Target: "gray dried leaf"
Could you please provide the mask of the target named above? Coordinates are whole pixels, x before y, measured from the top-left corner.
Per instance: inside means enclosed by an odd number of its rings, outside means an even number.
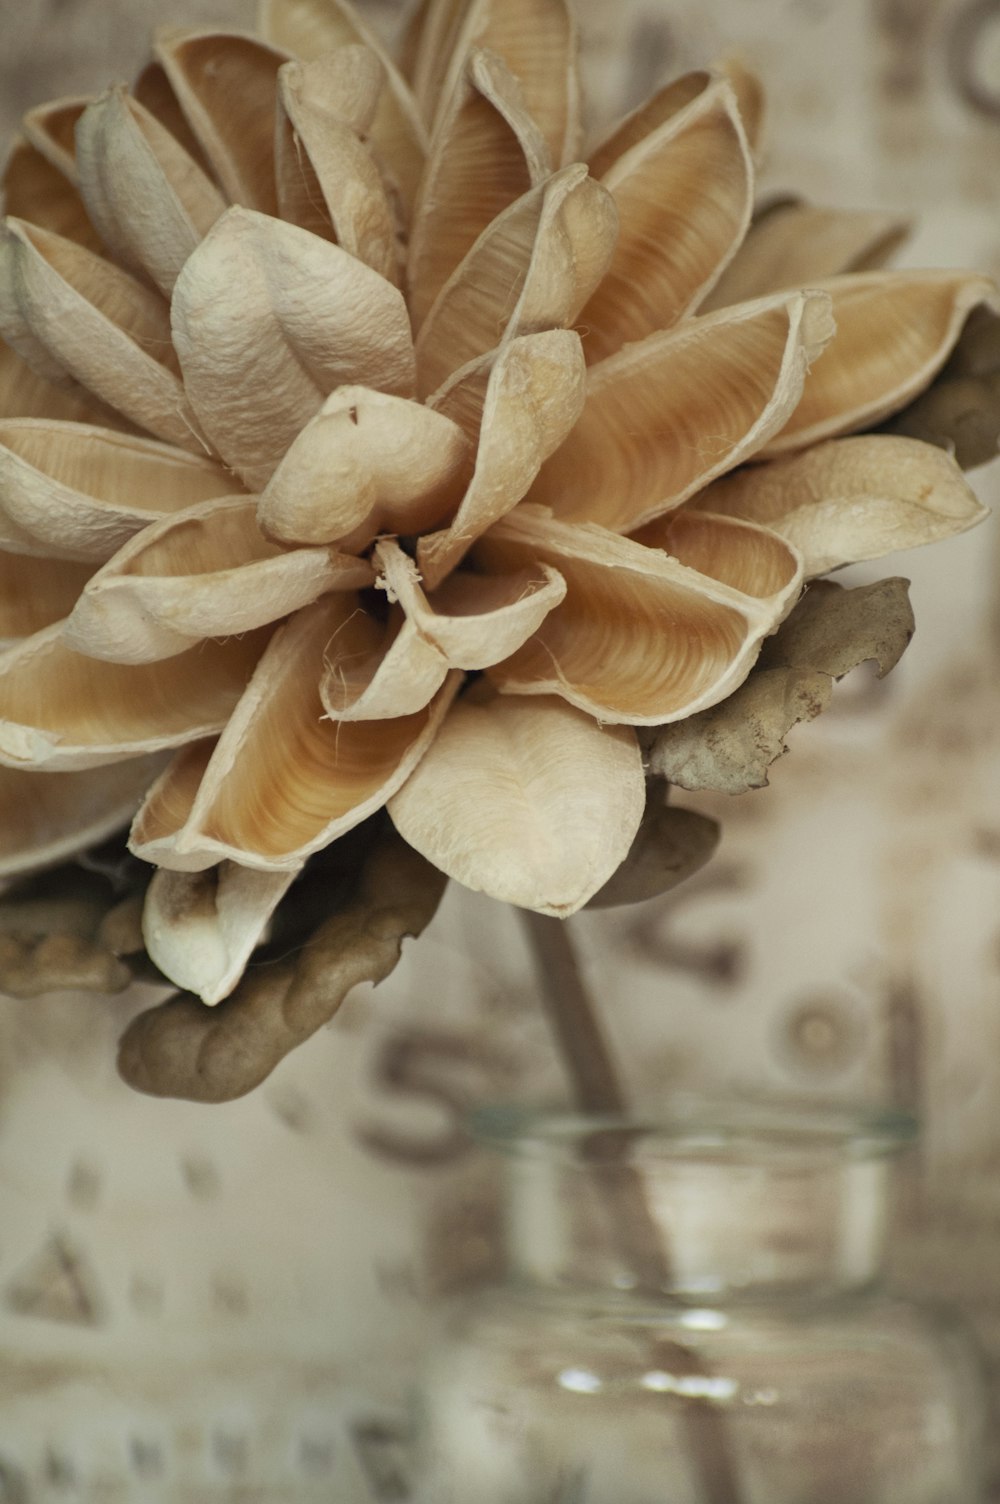
[[[952,452],[962,469],[972,469],[995,458],[1000,448],[1000,314],[983,305],[972,310],[950,360],[927,389],[886,425],[886,431],[923,440]]]
[[[718,822],[694,811],[665,804],[660,791],[649,800],[642,823],[626,859],[605,885],[590,899],[588,907],[613,907],[647,900],[664,894],[701,868],[712,856],[718,844],[720,833]]]

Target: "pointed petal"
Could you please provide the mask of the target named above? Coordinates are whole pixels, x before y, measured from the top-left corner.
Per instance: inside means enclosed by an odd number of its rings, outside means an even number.
[[[257,527],[256,497],[216,499],[154,524],[123,546],[89,583],[65,625],[65,642],[78,652],[120,663],[145,663],[184,652],[203,639],[242,633],[281,619],[333,589],[355,590],[372,582],[373,573],[366,561],[333,553],[326,548],[284,549],[266,539]]]
[[[401,71],[409,81],[422,118],[431,124],[442,100],[444,78],[455,49],[455,44],[468,0],[420,0],[406,24],[398,49]]]
[[[724,698],[740,684],[753,665],[763,638],[791,607],[801,579],[798,568],[781,582],[779,591],[761,600],[698,573],[661,552],[590,525],[557,523],[529,507],[498,523],[477,546],[474,559],[484,569],[509,571],[531,560],[554,566],[567,582],[566,600],[548,615],[532,641],[489,674],[508,693],[559,695],[600,720],[647,726],[680,719]]]
[[[817,441],[880,422],[924,389],[944,363],[958,339],[968,314],[977,304],[997,305],[997,289],[989,279],[967,272],[905,271],[861,273],[835,278],[822,285],[832,297],[836,334],[808,379],[802,400],[779,434],[761,452],[761,458],[800,449]]]
[[[864,271],[882,266],[908,237],[911,223],[903,217],[883,211],[851,211],[824,208],[794,201],[777,205],[754,221],[738,252],[701,308],[705,312],[792,287],[812,286],[843,273]]]
[[[33,108],[22,118],[22,130],[29,141],[71,184],[76,182],[75,141],[75,126],[92,96],[75,96],[52,101]]]
[[[449,528],[422,538],[418,545],[418,562],[430,588],[436,587],[470,547],[496,520],[509,512],[528,491],[547,458],[562,445],[584,408],[585,376],[579,337],[572,331],[557,330],[513,340],[500,351],[488,375],[474,476]]]
[[[728,516],[680,509],[664,515],[632,535],[634,540],[649,548],[659,549],[684,566],[754,598],[775,603],[778,610],[783,612],[797,594],[803,579],[803,561],[799,549],[766,527]]]
[[[164,126],[118,86],[86,108],[77,127],[77,156],[81,193],[106,245],[122,264],[143,275],[148,275],[168,298],[183,264],[227,206],[220,192]]]
[[[17,139],[4,169],[2,186],[5,210],[8,215],[33,223],[98,252],[102,249],[101,240],[89,217],[75,186],[26,140]]]
[[[875,558],[890,552],[940,540],[974,526],[987,515],[950,454],[922,441],[884,435],[870,435],[826,441],[796,455],[764,465],[744,468],[715,482],[690,503],[689,507],[746,519],[774,530],[803,553],[807,577],[824,574],[845,564]]]
[[[736,250],[749,224],[753,187],[752,163],[733,93],[726,83],[718,83],[705,90],[689,105],[618,159],[601,179],[614,197],[619,217],[619,235],[609,271],[581,315],[588,361],[600,360],[626,344],[675,323],[698,304]]]
[[[172,349],[167,306],[158,295],[115,266],[69,240],[15,220],[9,220],[0,241],[0,333],[41,377],[58,382],[74,381],[134,423],[162,439],[199,454],[205,450],[178,375]]]
[[[155,58],[161,63],[190,126],[230,201],[271,215],[278,211],[274,172],[274,128],[278,69],[287,59],[286,54],[254,38],[224,31],[174,31],[159,34],[154,45]]]
[[[530,191],[501,213],[485,230],[441,290],[423,325],[417,343],[418,389],[423,396],[436,391],[452,373],[495,347],[499,340],[553,328],[570,327],[607,270],[613,252],[618,220],[612,196],[589,176],[583,164],[573,164]]]
[[[78,386],[72,391],[60,387],[36,373],[10,346],[0,341],[0,418],[39,417],[78,422],[120,422],[123,428],[128,425],[109,410],[103,410],[95,398]]]
[[[832,333],[828,297],[810,292],[768,299],[686,322],[677,329],[653,336],[590,368],[584,412],[565,444],[543,466],[529,499],[551,507],[558,516],[598,522],[615,530],[631,531],[680,503],[715,477],[758,451],[797,409],[808,367]]]
[[[404,395],[413,390],[415,375],[412,338],[405,303],[397,289],[344,250],[296,227],[245,209],[232,208],[220,220],[188,261],[176,285],[172,309],[174,337],[189,398],[217,450],[254,490],[262,490],[292,442],[334,388],[349,381]]]
[[[50,773],[0,768],[0,877],[5,878],[39,867],[53,865],[100,842],[127,823],[144,792],[156,776],[160,766],[159,758],[143,758],[85,771]]]
[[[228,495],[241,488],[223,467],[162,444],[89,425],[34,419],[0,421],[0,534],[10,522],[23,539],[22,552],[40,553],[52,557],[102,562],[150,522],[213,497]]]
[[[545,142],[526,109],[519,84],[498,57],[488,52],[472,51],[465,75],[455,89],[435,140],[418,195],[408,260],[409,301],[414,328],[418,330],[445,282],[490,223],[515,199],[549,175],[549,159]]]
[[[697,70],[680,76],[663,85],[639,106],[623,118],[588,154],[590,171],[595,178],[602,178],[622,156],[646,139],[702,95],[716,80],[709,70]]]
[[[205,642],[184,654],[156,664],[136,666],[105,663],[74,653],[64,642],[60,623],[38,633],[0,657],[0,763],[17,767],[32,766],[54,770],[92,767],[179,745],[220,731],[239,699],[267,636],[266,631],[220,642]]]
[[[259,870],[279,871],[293,868],[380,808],[423,756],[462,679],[453,674],[430,707],[394,720],[335,723],[325,718],[318,690],[331,640],[343,626],[348,600],[333,595],[302,611],[279,630],[210,760],[187,822],[173,837],[164,831],[148,846],[133,836],[133,850],[167,867],[195,871],[226,857]]]
[[[400,716],[410,716],[429,705],[448,677],[449,665],[444,655],[396,608],[382,627],[358,608],[351,615],[345,610],[344,621],[328,644],[320,693],[325,712],[334,722],[360,722],[391,721]]]
[[[414,193],[424,168],[427,145],[426,133],[410,91],[376,35],[344,0],[261,0],[258,25],[261,32],[272,43],[308,63],[339,47],[361,43],[378,57],[387,80],[371,130],[372,143],[380,166],[390,181],[392,191],[399,199],[407,219],[412,211]]]
[[[14,640],[24,638],[66,617],[72,609],[83,587],[94,571],[92,565],[26,556],[22,553],[0,551],[0,644],[7,646]]]
[[[626,856],[641,821],[646,796],[641,758],[632,728],[603,726],[557,699],[529,700],[503,696],[479,704],[467,698],[455,706],[430,752],[389,805],[390,816],[403,838],[438,868],[475,891],[540,912],[564,916],[576,911],[604,884]]]
[[[757,158],[764,129],[767,102],[762,80],[735,55],[723,59],[714,69],[728,81],[736,97],[739,114],[752,152]]]
[[[469,475],[469,442],[456,423],[421,404],[353,385],[336,390],[291,446],[260,499],[259,514],[262,530],[285,543],[335,543],[345,552],[361,552],[379,532],[414,534],[452,514]]]

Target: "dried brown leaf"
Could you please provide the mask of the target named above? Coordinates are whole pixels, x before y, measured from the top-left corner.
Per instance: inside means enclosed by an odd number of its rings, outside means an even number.
[[[612,907],[644,901],[666,893],[702,867],[712,856],[718,844],[720,833],[718,822],[695,811],[664,804],[660,795],[649,802],[639,831],[625,860],[607,883],[589,901],[588,908]]]
[[[994,459],[1000,447],[1000,314],[983,305],[972,311],[951,357],[931,386],[887,425],[889,432],[920,439],[952,452],[961,469],[970,469]]]

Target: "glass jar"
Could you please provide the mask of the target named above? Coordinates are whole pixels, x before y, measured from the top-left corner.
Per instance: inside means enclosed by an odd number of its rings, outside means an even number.
[[[891,1157],[913,1134],[910,1120],[885,1114],[751,1103],[718,1105],[688,1099],[657,1123],[495,1115],[485,1123],[487,1138],[507,1152],[509,1195],[506,1283],[474,1297],[453,1314],[430,1362],[421,1396],[417,1497],[421,1504],[703,1504],[973,1504],[981,1498],[982,1377],[975,1349],[952,1313],[889,1295],[881,1288]]]

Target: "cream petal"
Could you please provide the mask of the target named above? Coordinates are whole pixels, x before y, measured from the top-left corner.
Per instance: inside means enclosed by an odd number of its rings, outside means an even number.
[[[436,587],[472,544],[495,521],[510,511],[526,494],[546,460],[563,443],[584,409],[585,374],[579,337],[572,331],[556,330],[515,339],[501,349],[488,372],[474,475],[451,525],[443,531],[423,537],[418,544],[418,562],[430,588]],[[444,400],[446,404],[460,394],[454,391]],[[458,403],[455,418],[461,421]]]
[[[633,539],[647,547],[661,550],[682,565],[744,594],[764,600],[779,598],[779,609],[783,608],[790,594],[797,594],[803,578],[803,561],[799,551],[767,527],[710,512],[696,512],[683,508],[664,515],[633,534]]]
[[[677,505],[720,474],[758,451],[797,408],[809,365],[831,336],[830,301],[825,293],[806,292],[776,297],[691,321],[625,349],[589,370],[586,402],[582,416],[565,444],[544,465],[528,497],[565,518],[594,521],[616,530],[631,531]]]
[[[223,467],[162,444],[89,425],[37,419],[0,420],[0,535],[12,523],[22,552],[41,553],[51,557],[102,562],[148,523],[209,499],[239,491],[239,483]]]
[[[379,532],[415,533],[451,515],[469,476],[469,443],[461,429],[447,417],[417,403],[361,387],[342,387],[331,395],[289,449],[260,499],[259,518],[267,534],[288,543],[334,543],[347,552],[361,552]]]
[[[468,697],[455,706],[425,759],[389,803],[390,816],[403,838],[442,871],[471,888],[506,902],[561,917],[576,911],[605,883],[627,854],[640,823],[645,803],[645,782],[635,733],[628,727],[598,726],[590,717],[558,700],[501,696],[481,704]]]
[[[118,86],[87,107],[77,127],[77,155],[81,193],[106,245],[122,264],[152,279],[168,298],[184,263],[227,205],[217,188],[162,124]]]
[[[746,467],[718,480],[687,505],[760,524],[790,541],[803,555],[807,576],[823,575],[840,566],[946,538],[974,526],[987,515],[951,455],[922,441],[885,435],[867,435],[826,441],[798,454],[765,465]]]
[[[132,97],[162,124],[208,177],[213,176],[211,166],[185,116],[163,65],[155,59],[147,63],[138,76],[132,90]]]
[[[417,342],[418,391],[425,396],[437,390],[454,371],[493,349],[500,333],[506,339],[546,329],[571,326],[606,271],[612,256],[617,230],[617,216],[612,196],[589,176],[583,164],[573,164],[522,196],[486,228],[439,294],[422,327]]]
[[[171,30],[158,33],[153,53],[164,69],[186,119],[229,200],[270,215],[278,212],[274,171],[274,123],[277,95],[277,74],[288,55],[250,36],[212,30]]]
[[[670,80],[614,126],[588,154],[589,168],[595,178],[602,178],[622,156],[647,138],[703,94],[716,79],[709,70],[696,70]]]
[[[189,818],[204,775],[218,742],[215,736],[186,744],[176,751],[158,778],[151,785],[133,821],[129,837],[129,848],[147,862],[158,865],[161,853],[170,850],[177,834]]]
[[[101,240],[89,217],[76,187],[33,146],[25,139],[16,139],[4,169],[2,185],[5,210],[8,215],[33,223],[98,252],[102,249]]]
[[[911,226],[907,219],[885,211],[850,211],[820,207],[793,200],[780,203],[756,219],[732,261],[702,306],[703,313],[787,288],[809,286],[843,273],[864,271],[882,266],[908,237]]]
[[[278,632],[211,757],[186,824],[172,837],[164,830],[155,842],[157,863],[179,870],[197,870],[226,857],[258,870],[288,871],[378,810],[407,777],[429,745],[462,679],[453,674],[432,704],[417,713],[387,721],[335,722],[325,718],[318,688],[331,642],[344,620],[346,600],[333,595],[303,610]],[[133,837],[133,850],[145,856],[147,848]]]
[[[118,423],[124,428],[126,423],[108,410],[103,410],[95,398],[77,385],[70,391],[37,374],[11,347],[0,340],[0,418],[29,417],[43,417],[61,421]]]
[[[55,624],[0,656],[0,763],[17,767],[31,766],[53,770],[93,767],[180,745],[220,731],[239,699],[268,634],[259,632],[221,642],[205,642],[186,653],[154,665],[113,665],[74,653],[63,640],[61,624]]]
[[[947,359],[971,310],[978,304],[997,305],[997,288],[989,279],[967,272],[935,271],[873,272],[840,276],[818,285],[830,295],[837,332],[809,377],[802,400],[778,435],[760,451],[760,458],[803,448],[821,439],[874,425],[902,407],[926,386]]]
[[[272,915],[297,875],[295,871],[276,873],[255,872],[228,861],[199,874],[161,870],[155,873],[146,894],[142,922],[144,942],[150,959],[172,983],[199,996],[207,1005],[214,1005],[230,994],[241,977],[254,950],[264,937]]]
[[[27,637],[67,616],[94,569],[93,565],[27,556],[20,552],[8,552],[0,549],[0,644],[7,645],[13,640]]]
[[[365,47],[342,47],[310,64],[286,63],[279,72],[279,110],[276,139],[278,198],[281,217],[337,243],[392,282],[399,283],[399,251],[393,210],[376,163],[364,141],[384,86],[384,71],[375,55]]]
[[[404,396],[412,392],[415,379],[413,346],[405,304],[397,288],[345,251],[299,228],[245,209],[232,208],[221,219],[190,258],[176,284],[172,308],[174,338],[190,400],[218,451],[255,491],[263,489],[292,442],[338,385],[352,381]]]
[[[69,240],[15,220],[6,221],[0,245],[0,333],[40,376],[52,381],[76,383],[141,428],[170,443],[200,454],[205,449],[178,375],[172,349],[167,306],[159,296],[116,266]]]
[[[625,344],[672,325],[697,306],[735,252],[749,224],[753,189],[752,163],[733,91],[723,81],[707,88],[687,106],[618,158],[601,179],[616,201],[620,232],[608,273],[580,315],[588,361],[604,359]]]
[[[76,182],[75,137],[76,123],[93,96],[73,96],[49,102],[33,108],[22,119],[22,129],[29,142],[71,183]]]
[[[40,867],[54,865],[103,840],[127,823],[149,784],[155,779],[161,765],[159,758],[141,758],[87,771],[44,773],[0,767],[0,878],[7,878]]]
[[[509,571],[531,560],[554,566],[565,579],[568,593],[525,647],[490,672],[491,679],[508,693],[560,696],[603,721],[653,725],[684,718],[726,697],[743,681],[755,661],[762,640],[792,606],[802,578],[798,567],[776,592],[761,600],[701,574],[659,551],[591,525],[557,523],[535,508],[523,508],[494,527],[475,549],[475,561],[484,569]]]
[[[336,554],[325,548],[285,549],[264,538],[257,525],[255,497],[213,500],[152,525],[122,547],[85,588],[65,625],[65,641],[75,651],[124,664],[150,662],[186,651],[203,638],[243,633],[283,618],[331,590],[355,590],[373,582],[373,569],[363,560]]]
[[[420,634],[415,625],[395,609],[382,628],[359,609],[348,615],[328,645],[319,693],[326,713],[335,722],[370,722],[412,715],[428,706],[448,677],[449,664],[442,652]]]
[[[419,329],[442,287],[482,233],[509,204],[549,175],[549,159],[544,139],[526,109],[518,82],[495,54],[474,50],[443,118],[419,189],[408,259],[409,303],[415,331]]]
[[[415,191],[424,168],[427,146],[426,132],[409,89],[375,34],[352,7],[340,0],[261,0],[258,23],[260,31],[270,41],[308,64],[338,47],[361,44],[378,57],[387,79],[371,129],[371,141],[381,167],[407,219],[411,213]]]

